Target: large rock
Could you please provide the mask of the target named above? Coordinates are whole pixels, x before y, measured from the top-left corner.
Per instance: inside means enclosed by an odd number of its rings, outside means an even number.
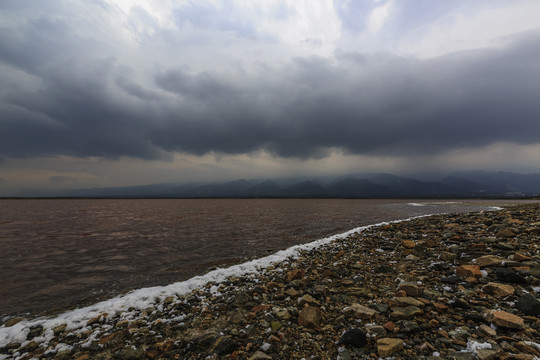
[[[379,356],[384,357],[388,357],[403,349],[404,345],[403,340],[394,338],[382,338],[377,341],[377,352]]]
[[[286,273],[285,277],[285,281],[290,282],[297,279],[302,279],[305,275],[305,270],[301,269],[295,269]]]
[[[414,283],[410,283],[406,282],[399,285],[397,290],[399,291],[403,290],[406,294],[408,296],[416,297],[421,295],[423,290],[421,287]]]
[[[506,229],[499,231],[496,235],[496,237],[501,238],[511,238],[516,236],[517,235],[513,232],[507,229]]]
[[[530,294],[527,294],[520,297],[517,302],[516,307],[523,313],[530,316],[535,316],[540,315],[540,301],[538,301],[534,295]]]
[[[298,324],[304,327],[309,328],[319,328],[322,322],[322,313],[320,309],[316,307],[309,306],[305,306],[300,312],[298,318]]]
[[[376,311],[372,309],[362,305],[355,303],[350,306],[343,309],[342,312],[348,315],[354,316],[354,317],[359,319],[368,320],[375,316],[376,312]]]
[[[212,347],[212,348],[211,352],[220,355],[224,355],[232,353],[232,352],[238,348],[238,344],[228,336],[219,336],[215,341]]]
[[[480,271],[480,266],[478,265],[462,265],[458,267],[457,267],[455,271],[458,276],[465,278],[473,277],[478,278],[482,277],[482,275]]]
[[[485,293],[493,296],[497,298],[499,298],[509,296],[514,294],[514,288],[510,285],[491,282],[482,287],[482,291]]]
[[[525,261],[530,261],[532,258],[529,256],[519,252],[515,254],[514,255],[513,260],[516,261],[520,262]]]
[[[394,300],[396,302],[400,305],[410,306],[423,307],[426,305],[423,302],[416,299],[412,297],[395,297]]]
[[[403,240],[402,242],[402,246],[407,249],[413,249],[416,245],[416,243],[412,240]]]
[[[348,345],[356,347],[362,347],[368,344],[367,343],[366,334],[361,330],[357,328],[353,328],[344,332],[338,342],[338,345]]]
[[[526,284],[527,282],[526,278],[519,274],[515,271],[513,269],[505,268],[500,268],[496,269],[495,273],[497,280],[505,283]]]
[[[390,318],[395,319],[406,319],[414,317],[418,315],[422,315],[423,313],[422,309],[419,308],[415,306],[408,306],[406,307],[398,307],[392,308],[392,313],[390,314]]]
[[[489,321],[495,325],[501,327],[515,329],[522,329],[524,326],[524,320],[520,317],[512,314],[505,311],[499,310],[501,311],[489,311],[486,315],[486,320]]]
[[[475,260],[475,264],[481,267],[484,267],[499,266],[503,263],[504,259],[498,256],[492,255],[487,255],[479,257]]]
[[[254,353],[248,360],[272,360],[272,357],[268,355],[261,351],[258,351]]]

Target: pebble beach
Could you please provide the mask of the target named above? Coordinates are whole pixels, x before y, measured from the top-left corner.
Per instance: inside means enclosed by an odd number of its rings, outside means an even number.
[[[262,262],[243,272],[221,272],[221,277],[203,278],[181,291],[170,291],[125,308],[116,308],[113,302],[103,304],[76,321],[68,321],[70,316],[38,319],[11,318],[2,320],[0,331],[0,359],[341,359],[524,359],[540,359],[540,204],[527,204],[490,211],[429,216],[365,227],[339,238],[334,238],[306,247],[300,247],[283,260]]]

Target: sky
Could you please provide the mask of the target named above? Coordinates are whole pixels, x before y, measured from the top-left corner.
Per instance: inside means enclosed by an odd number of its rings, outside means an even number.
[[[334,175],[363,172],[413,174],[475,169],[527,173],[540,172],[540,2],[536,0],[356,0],[211,0],[207,1],[181,0],[1,0],[0,5],[0,195],[12,195],[23,189],[60,189],[280,177]]]

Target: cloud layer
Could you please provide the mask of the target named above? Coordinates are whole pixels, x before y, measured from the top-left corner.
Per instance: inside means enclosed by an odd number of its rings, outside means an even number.
[[[509,12],[507,2],[493,2],[489,11],[483,11],[487,3],[456,2],[451,6],[425,2],[419,5],[422,11],[412,13],[412,3],[388,1],[369,2],[327,1],[310,2],[262,1],[257,7],[250,2],[234,1],[159,3],[137,1],[135,6],[101,0],[88,3],[51,1],[45,3],[5,1],[0,6],[0,158],[25,158],[58,156],[107,158],[172,159],[175,154],[242,154],[263,151],[282,158],[321,159],[333,152],[367,156],[414,156],[480,148],[496,143],[539,144],[540,90],[540,29],[515,20],[538,6],[531,1],[516,2]],[[473,48],[447,40],[444,34],[457,35],[440,24],[465,23],[470,30],[481,12],[486,14],[478,24],[493,26],[491,38],[483,28],[472,34]],[[496,19],[503,10],[512,16],[503,37],[488,19]],[[422,33],[422,28],[438,33],[441,46],[448,43],[448,50],[427,55],[433,47],[433,35]],[[409,43],[417,54],[401,50]],[[57,183],[65,182],[63,177],[53,177]],[[476,16],[463,17],[468,11]],[[481,47],[477,43],[489,38]]]

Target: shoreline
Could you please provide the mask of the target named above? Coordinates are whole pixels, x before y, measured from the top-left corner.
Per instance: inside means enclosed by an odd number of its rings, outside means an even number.
[[[490,268],[482,269],[487,275],[459,278],[433,291],[440,292],[440,296],[425,296],[430,273],[454,270],[466,262],[450,253],[445,239],[431,248],[426,246],[424,237],[431,239],[433,222],[455,220],[501,217],[493,214],[509,213],[517,222],[522,211],[539,222],[539,204],[506,208],[490,214],[480,212],[423,216],[361,227],[307,244],[298,245],[263,258],[208,273],[183,282],[160,287],[135,290],[125,295],[84,308],[71,311],[50,319],[23,320],[0,328],[0,359],[41,357],[46,358],[142,358],[179,358],[196,359],[211,356],[215,358],[300,358],[312,351],[335,358],[371,358],[372,354],[379,356],[386,350],[377,343],[382,339],[393,339],[396,347],[393,356],[412,356],[416,348],[404,340],[408,337],[400,321],[411,322],[410,327],[421,329],[428,312],[453,309],[437,298],[451,297],[446,288],[462,287],[461,292],[480,286],[480,293],[491,279]],[[446,253],[448,268],[439,270],[412,269],[426,259],[420,257],[440,249]],[[529,248],[529,239],[538,242],[538,234],[529,234],[527,239],[519,231],[512,239],[522,241],[515,252],[526,250],[534,271],[540,267],[538,248]],[[476,344],[484,344],[485,349],[477,349],[461,336],[455,341],[444,330],[454,347],[472,350],[468,354],[491,350],[498,344],[477,341],[481,335],[469,332]],[[342,331],[357,329],[369,334],[365,345],[357,346],[345,341],[338,345]],[[423,290],[415,296],[403,292],[397,279],[411,282],[411,274],[424,271],[424,280],[410,285]],[[448,353],[448,343],[439,349],[433,344],[426,342],[422,356]],[[540,290],[537,275],[527,275],[533,278],[528,290],[521,285],[512,285],[514,293]],[[370,280],[383,281],[386,287],[391,274],[393,289],[369,289]],[[389,270],[376,275],[381,279],[366,278],[365,274],[388,263]],[[387,245],[373,248],[366,252],[378,232],[387,232],[386,236],[376,240]],[[393,315],[392,308],[418,308],[415,314]],[[406,239],[411,228],[429,230],[413,239]],[[315,323],[305,322],[304,309],[311,309]],[[540,343],[538,332],[527,334],[532,345]],[[409,268],[401,277],[393,272],[394,267],[399,268],[404,264]],[[471,253],[489,250],[492,243],[484,243]],[[521,316],[525,330],[530,323],[538,325],[531,319]],[[307,343],[305,350],[289,345],[289,340],[297,344]],[[472,238],[471,231],[452,229],[458,238],[462,231]],[[519,225],[503,223],[508,229]],[[244,330],[251,326],[253,331],[250,335]],[[159,299],[154,299],[156,290],[160,290]],[[498,235],[485,232],[496,240]],[[477,314],[478,322],[485,317]],[[439,258],[434,253],[430,261]],[[509,305],[497,304],[512,310]],[[394,322],[392,331],[388,322]]]

